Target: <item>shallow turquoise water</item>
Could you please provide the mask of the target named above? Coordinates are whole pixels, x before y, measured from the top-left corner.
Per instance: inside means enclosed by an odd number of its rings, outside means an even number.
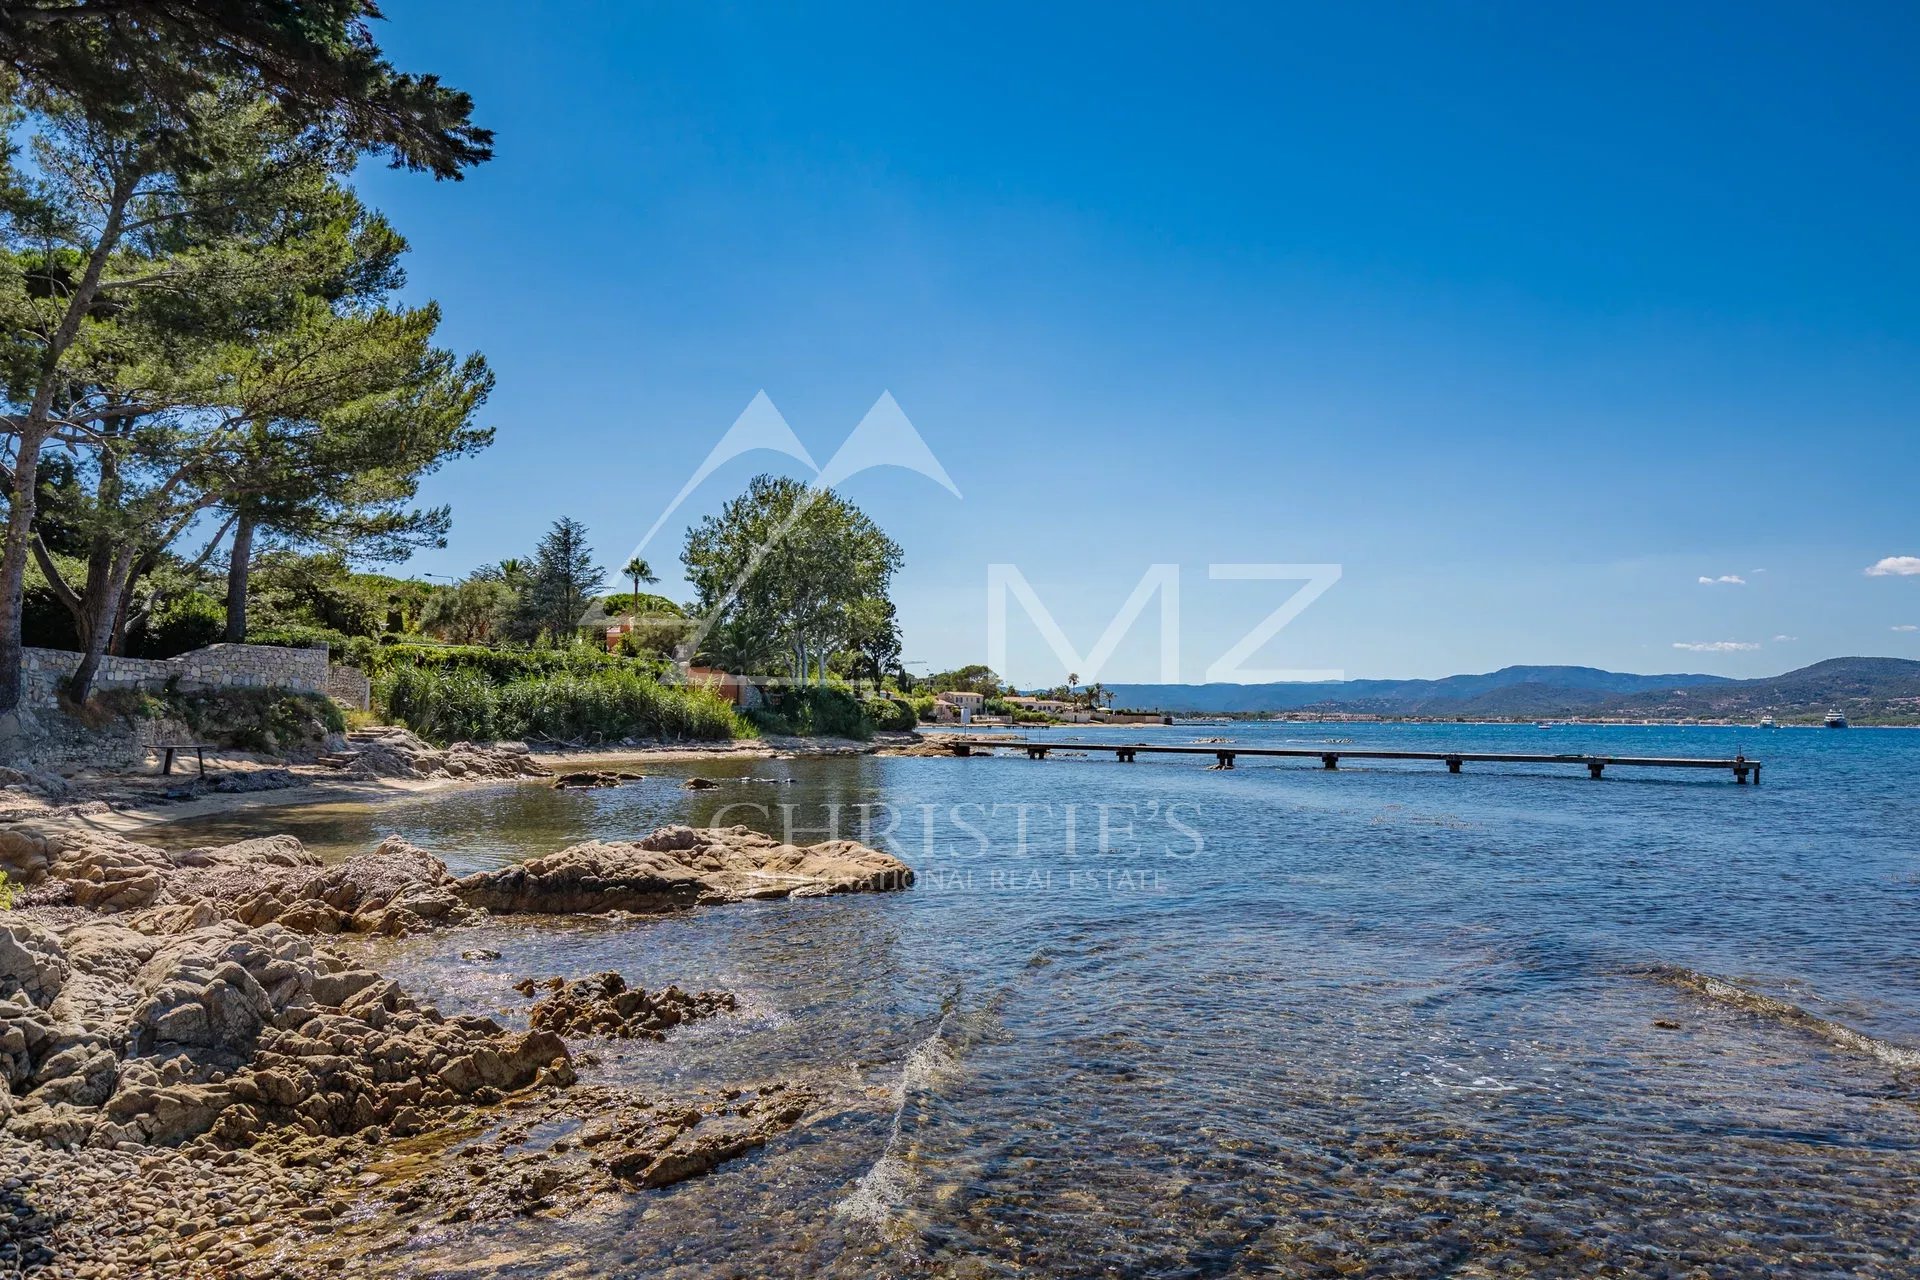
[[[577,793],[511,786],[414,797],[362,811],[243,817],[343,853],[399,833],[466,869],[676,821],[736,821],[817,840],[829,829],[896,848],[921,877],[907,893],[746,905],[645,922],[500,923],[407,944],[382,958],[387,970],[447,1007],[523,1016],[514,978],[617,968],[645,982],[725,987],[743,995],[743,1013],[659,1045],[597,1048],[599,1077],[669,1086],[806,1074],[837,1101],[834,1114],[764,1152],[606,1218],[422,1238],[394,1267],[422,1274],[1429,1275],[1909,1275],[1920,1246],[1920,1080],[1870,1053],[1650,978],[1650,965],[1677,965],[1731,980],[1897,1045],[1920,1046],[1919,732],[1620,727],[1267,725],[1072,731],[1073,736],[1174,743],[1217,734],[1251,744],[1724,756],[1741,750],[1766,762],[1764,786],[1737,787],[1723,774],[1624,771],[1595,783],[1580,768],[1381,766],[1246,761],[1227,773],[1188,759],[840,759],[683,765],[619,790]],[[499,1263],[500,1244],[544,1250],[536,1270]],[[504,953],[497,965],[461,964],[458,953],[482,945]],[[725,780],[719,791],[681,792],[689,771]],[[223,834],[206,824],[169,833],[178,842]]]

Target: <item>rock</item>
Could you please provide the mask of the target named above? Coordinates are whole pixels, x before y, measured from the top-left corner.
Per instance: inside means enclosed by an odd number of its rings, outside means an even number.
[[[9,913],[0,919],[0,998],[21,994],[33,1006],[45,1009],[57,995],[70,972],[58,938],[50,931],[27,918]]]
[[[685,780],[681,786],[686,790],[706,790],[717,789],[721,784],[714,780],[703,777],[695,776]]]
[[[485,948],[468,949],[460,953],[460,958],[464,961],[472,963],[487,963],[501,959],[501,951]]]
[[[405,729],[392,726],[355,731],[349,744],[354,756],[347,771],[361,776],[413,778],[497,778],[546,777],[547,771],[534,762],[524,743],[456,743],[441,751]]]
[[[457,893],[466,906],[498,913],[585,913],[614,911],[659,912],[693,905],[785,896],[900,889],[913,883],[913,872],[896,858],[851,841],[830,841],[803,847],[785,844],[741,826],[722,828],[665,827],[633,843],[586,842],[518,865],[469,875],[457,883]]]
[[[7,1133],[51,1143],[173,1145],[205,1135],[216,1144],[244,1144],[265,1129],[291,1125],[313,1134],[345,1134],[384,1124],[409,1107],[417,1124],[426,1109],[500,1098],[540,1083],[557,1084],[572,1079],[564,1042],[548,1030],[512,1033],[486,1018],[444,1018],[374,972],[349,969],[276,924],[254,929],[230,920],[160,938],[130,929],[118,917],[45,928],[10,919],[2,930],[17,989],[0,1000],[0,1065],[16,1102]],[[29,982],[44,996],[63,964],[66,970],[45,1010],[29,1000]]]
[[[588,978],[566,983],[534,1005],[528,1017],[531,1027],[570,1037],[601,1037],[662,1040],[667,1030],[683,1023],[709,1018],[737,1008],[737,998],[725,991],[682,992],[676,985],[654,993],[628,985],[619,973],[605,972]]]
[[[617,786],[630,781],[642,780],[645,775],[635,772],[608,770],[604,771],[579,771],[555,775],[552,785],[557,789],[602,788]]]
[[[455,892],[455,882],[439,859],[397,838],[388,839],[372,852],[327,867],[288,836],[215,850],[194,850],[177,858],[181,870],[168,880],[167,895],[177,900],[210,902],[247,925],[275,924],[305,934],[370,933],[393,935],[416,933],[442,923],[457,923],[472,917]]]

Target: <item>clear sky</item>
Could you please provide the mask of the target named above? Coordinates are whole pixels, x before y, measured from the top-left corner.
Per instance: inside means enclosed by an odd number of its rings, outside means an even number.
[[[1015,564],[1083,655],[1153,563],[1180,565],[1180,677],[1195,681],[1294,587],[1208,579],[1213,562],[1336,562],[1342,576],[1249,665],[1424,677],[1528,661],[1758,676],[1841,654],[1919,655],[1920,573],[1865,572],[1884,558],[1920,556],[1915,474],[1920,455],[1920,10],[1910,5],[1127,5],[808,6],[388,0],[381,38],[402,66],[434,71],[473,94],[498,158],[460,184],[370,169],[360,185],[412,241],[411,293],[443,302],[450,342],[486,352],[498,374],[495,447],[434,477],[426,496],[455,506],[452,545],[409,566],[443,576],[526,550],[556,515],[580,518],[616,568],[760,391],[823,464],[884,391],[891,393],[962,495],[904,469],[868,471],[841,487],[902,543],[906,658],[938,668],[985,656],[988,565]],[[795,461],[766,453],[720,466],[645,549],[674,597],[684,528],[766,469],[813,477]],[[1161,676],[1153,606],[1096,675],[1110,682]],[[1006,675],[1034,684],[1066,675],[1015,605]]]

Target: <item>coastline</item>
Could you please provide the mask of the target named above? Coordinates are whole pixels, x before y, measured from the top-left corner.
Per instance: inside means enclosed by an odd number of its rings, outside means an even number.
[[[284,834],[178,853],[132,842],[73,814],[0,825],[0,862],[19,894],[0,918],[0,1008],[16,1033],[0,1098],[0,1210],[13,1224],[5,1259],[29,1272],[91,1280],[143,1273],[268,1278],[385,1271],[422,1229],[584,1215],[707,1172],[831,1117],[839,1105],[806,1062],[731,1088],[650,1088],[575,1077],[599,1058],[573,1044],[608,1039],[662,1040],[684,1022],[730,1015],[737,1001],[730,991],[646,990],[612,972],[572,981],[515,968],[528,1008],[505,1023],[473,1014],[443,1015],[382,974],[361,941],[410,940],[510,920],[534,929],[582,916],[637,920],[752,901],[906,890],[914,873],[894,857],[845,840],[796,847],[748,830],[666,826],[630,843],[588,842],[456,880],[436,856],[398,840],[330,866]],[[362,795],[441,789],[457,779],[358,787]],[[461,963],[499,967],[499,951],[464,951]],[[217,800],[282,800],[292,788]]]

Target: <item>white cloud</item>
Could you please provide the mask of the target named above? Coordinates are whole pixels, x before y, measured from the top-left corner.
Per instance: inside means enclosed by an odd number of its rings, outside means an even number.
[[[1889,556],[1880,560],[1865,570],[1867,576],[1909,576],[1920,575],[1920,556]]]
[[[1797,641],[1798,637],[1784,634],[1779,634],[1772,637],[1774,643],[1785,643]]]
[[[1699,576],[1698,583],[1706,585],[1726,584],[1733,585],[1746,585],[1746,579],[1737,575],[1725,574],[1717,577]]]
[[[1674,642],[1673,647],[1677,649],[1691,652],[1710,653],[1740,652],[1758,650],[1761,646],[1756,642],[1717,641],[1713,642]]]
[[[1920,631],[1920,627],[1912,624],[1896,624],[1891,629],[1896,632],[1911,632]]]

